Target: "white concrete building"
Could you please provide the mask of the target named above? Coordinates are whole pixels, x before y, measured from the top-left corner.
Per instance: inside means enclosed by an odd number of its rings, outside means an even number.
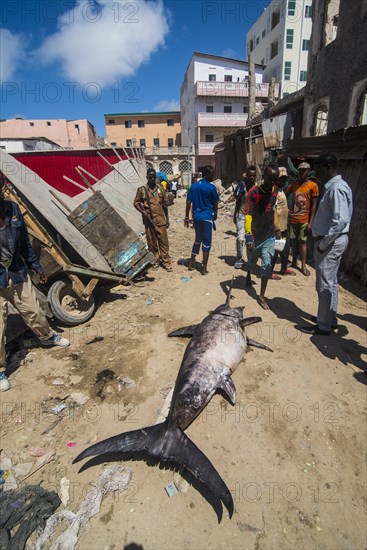
[[[36,138],[0,138],[0,149],[4,149],[8,153],[14,153],[30,151],[40,151],[59,150],[62,148],[58,144],[46,138],[42,137]]]
[[[265,65],[263,80],[268,82],[273,76],[281,85],[280,98],[303,88],[307,81],[308,53],[312,28],[312,0],[273,0],[246,35],[247,54],[252,53],[255,58],[255,62]]]
[[[248,63],[243,61],[204,53],[194,52],[187,68],[181,89],[181,96],[180,101],[181,115],[182,145],[188,147],[195,146],[195,164],[192,171],[198,171],[202,165],[214,163],[213,147],[223,141],[224,136],[233,133],[236,129],[245,127],[248,116],[249,84],[248,79]],[[263,66],[255,64],[256,82],[256,107],[259,112],[267,105],[268,97],[268,84],[263,84]],[[279,94],[276,88],[275,98]]]

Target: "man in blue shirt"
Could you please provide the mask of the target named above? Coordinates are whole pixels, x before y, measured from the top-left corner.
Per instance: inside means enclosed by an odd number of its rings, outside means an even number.
[[[207,268],[212,239],[212,233],[214,222],[217,217],[217,213],[219,198],[217,190],[212,182],[214,178],[214,171],[212,166],[209,165],[204,167],[202,171],[203,179],[192,184],[187,195],[186,211],[184,224],[188,229],[189,225],[189,213],[192,204],[195,234],[195,241],[192,250],[191,258],[188,267],[189,270],[193,270],[196,256],[199,252],[202,244],[203,256],[203,261],[202,276],[208,273]]]
[[[316,288],[318,295],[318,308],[317,317],[312,318],[316,325],[308,327],[302,327],[300,331],[313,335],[329,335],[332,329],[337,326],[338,284],[337,276],[341,258],[348,244],[348,235],[353,208],[352,201],[352,192],[349,186],[337,172],[337,159],[334,154],[326,153],[315,159],[315,169],[318,180],[325,189],[313,222],[312,231],[315,241],[314,255],[316,274]]]

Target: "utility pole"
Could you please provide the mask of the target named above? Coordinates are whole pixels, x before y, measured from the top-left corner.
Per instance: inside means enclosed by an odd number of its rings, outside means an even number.
[[[248,116],[250,124],[250,136],[248,141],[249,145],[248,148],[249,160],[248,158],[250,164],[252,161],[252,119],[255,115],[256,103],[256,79],[254,57],[250,54],[248,55],[249,77],[249,109]]]

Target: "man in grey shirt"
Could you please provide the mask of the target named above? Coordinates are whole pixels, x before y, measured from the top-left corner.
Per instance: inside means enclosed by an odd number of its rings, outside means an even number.
[[[329,335],[332,329],[337,326],[338,286],[337,275],[342,255],[347,247],[348,243],[348,235],[353,208],[352,203],[352,193],[349,186],[337,172],[337,158],[332,153],[325,153],[316,159],[314,166],[318,180],[324,189],[324,193],[321,200],[313,222],[312,231],[315,241],[314,255],[316,274],[316,288],[319,300],[317,318],[311,318],[316,324],[310,327],[302,327],[300,331],[313,335]]]

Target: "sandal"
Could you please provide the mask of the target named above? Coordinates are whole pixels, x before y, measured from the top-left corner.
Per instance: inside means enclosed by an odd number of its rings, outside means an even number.
[[[270,278],[270,279],[275,280],[281,280],[281,277],[278,275],[274,273],[273,272]]]
[[[271,310],[270,306],[266,299],[264,298],[259,297],[258,300],[257,299],[259,305],[265,310]]]
[[[280,271],[280,275],[284,276],[287,275],[295,276],[297,274],[294,271],[288,268],[286,270],[282,271]]]
[[[304,267],[302,269],[301,267],[301,272],[304,276],[308,276],[307,277],[311,275],[310,271],[305,267]]]

